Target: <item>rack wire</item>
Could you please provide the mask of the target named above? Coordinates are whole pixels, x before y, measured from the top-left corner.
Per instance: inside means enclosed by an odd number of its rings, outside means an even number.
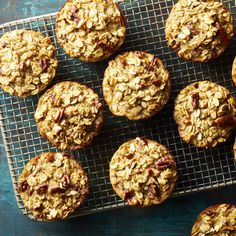
[[[76,211],[71,217],[84,215],[109,209],[125,206],[124,202],[113,191],[109,178],[109,162],[113,154],[122,143],[138,136],[145,136],[158,141],[170,149],[177,162],[179,177],[173,196],[229,185],[236,183],[236,166],[234,162],[232,149],[234,136],[230,138],[226,143],[211,149],[200,149],[182,142],[180,138],[172,116],[174,100],[180,90],[192,82],[200,80],[210,80],[226,86],[235,96],[236,92],[231,79],[231,68],[236,49],[236,39],[231,42],[230,46],[220,58],[212,62],[202,64],[182,61],[167,45],[164,32],[165,22],[175,1],[169,0],[138,0],[119,4],[127,19],[127,35],[126,40],[120,51],[135,50],[147,51],[155,54],[163,60],[170,72],[173,90],[171,100],[164,109],[154,117],[148,120],[135,122],[112,116],[104,102],[106,120],[101,134],[93,141],[92,145],[80,151],[71,153],[82,165],[89,176],[90,194],[84,206]],[[22,212],[30,218],[34,219],[31,213],[25,208],[17,190],[18,177],[29,160],[40,153],[48,151],[59,151],[38,134],[34,117],[34,113],[40,96],[21,98],[11,96],[0,90],[0,119],[14,191],[16,196],[17,203]],[[58,43],[55,34],[55,23],[56,13],[35,17],[4,24],[0,26],[0,36],[9,31],[22,28],[40,31],[51,39],[56,48],[59,67],[56,77],[51,85],[63,80],[79,81],[94,89],[102,97],[101,86],[104,70],[107,65],[107,61],[101,63],[87,64],[71,58],[65,53]],[[235,18],[236,14],[236,2],[231,0],[225,0],[224,2]]]

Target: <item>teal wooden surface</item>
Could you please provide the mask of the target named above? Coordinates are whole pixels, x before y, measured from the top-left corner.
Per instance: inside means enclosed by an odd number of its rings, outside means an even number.
[[[145,236],[174,236],[189,235],[193,223],[199,212],[210,205],[224,202],[236,204],[236,190],[235,185],[230,187],[190,195],[176,198],[170,199],[160,206],[156,206],[145,209],[138,209],[129,207],[82,217],[67,220],[59,222],[45,223],[39,223],[30,220],[21,213],[17,206],[11,182],[2,136],[0,136],[0,236],[12,236],[16,235],[23,236],[27,235],[40,236],[94,235]],[[0,0],[0,24],[5,22],[37,15],[58,11],[65,1],[59,0],[33,0],[29,1],[19,0],[14,0],[6,1]]]

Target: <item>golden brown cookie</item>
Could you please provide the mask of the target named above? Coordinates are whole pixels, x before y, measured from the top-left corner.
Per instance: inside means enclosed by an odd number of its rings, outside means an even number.
[[[85,202],[88,194],[88,179],[86,174],[80,165],[76,160],[65,154],[48,152],[35,157],[28,162],[18,180],[18,190],[26,208],[30,210],[36,219],[41,220],[49,221],[51,220],[64,219]]]
[[[217,205],[214,205],[209,207],[201,212],[197,218],[194,225],[193,226],[191,235],[194,236],[235,236],[236,234],[236,207],[235,205],[225,204],[221,204]]]
[[[0,40],[0,87],[5,91],[12,95],[23,97],[34,95],[45,89],[55,76],[58,63],[55,54],[55,49],[51,42],[50,38],[45,36],[39,32],[21,29],[23,30],[14,30],[3,35]]]
[[[224,52],[233,36],[233,18],[229,11],[221,1],[217,0],[179,0],[173,7],[169,16],[166,22],[166,28],[165,30],[166,36],[169,46],[177,52],[178,56],[186,60],[201,62],[206,62],[220,56]]]
[[[174,118],[179,130],[180,137],[186,142],[194,145],[198,147],[203,147],[207,148],[216,146],[218,144],[226,141],[233,131],[236,125],[236,102],[230,91],[225,88],[224,87],[209,81],[199,81],[191,84],[181,90],[175,101],[174,114]]]
[[[50,142],[62,150],[68,149],[73,150],[78,150],[90,144],[94,138],[99,132],[103,123],[103,108],[98,96],[93,90],[77,82],[65,81],[56,84],[44,94],[43,94],[39,100],[37,109],[34,116],[36,121],[39,133],[46,138]]]
[[[175,160],[167,148],[155,141],[144,138],[137,138],[124,143],[119,148],[112,157],[110,164],[110,177],[111,183],[115,191],[124,201],[128,202],[129,205],[143,207],[149,206],[155,204],[159,204],[166,200],[171,194],[175,186],[177,178],[177,172]]]
[[[146,52],[138,51],[130,51],[117,56],[114,60],[110,61],[104,75],[103,85],[102,85],[104,97],[112,113],[117,116],[125,116],[131,120],[137,120],[150,118],[161,110],[165,106],[169,99],[171,91],[171,82],[169,77],[169,73],[160,59],[154,55]]]
[[[113,0],[69,0],[62,8],[58,14],[56,22],[56,33],[59,42],[64,49],[66,53],[73,57],[86,62],[95,62],[100,61],[109,57],[120,48],[124,41],[126,33],[125,19],[117,3]]]

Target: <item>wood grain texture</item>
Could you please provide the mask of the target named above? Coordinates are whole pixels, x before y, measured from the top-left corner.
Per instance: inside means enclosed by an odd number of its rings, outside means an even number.
[[[22,215],[16,204],[15,198],[12,187],[2,136],[0,134],[0,236],[56,236],[85,235],[91,236],[96,235],[109,236],[113,235],[124,236],[188,236],[193,223],[199,212],[210,205],[226,202],[236,204],[236,190],[235,186],[191,195],[168,200],[164,204],[144,209],[138,209],[130,207],[72,219],[60,222],[44,223],[35,222]],[[29,1],[19,0],[12,0],[6,1],[0,0],[0,23],[2,23],[18,19],[58,11],[65,1],[59,0],[33,0]]]

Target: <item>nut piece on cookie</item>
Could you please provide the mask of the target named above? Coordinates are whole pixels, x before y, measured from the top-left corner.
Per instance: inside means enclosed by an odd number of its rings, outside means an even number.
[[[167,148],[155,141],[144,138],[137,137],[137,138],[124,143],[119,148],[112,157],[110,164],[110,180],[114,190],[120,197],[130,205],[134,206],[145,207],[155,204],[159,204],[166,200],[171,194],[175,186],[177,175],[176,163],[173,157]]]
[[[197,147],[204,147],[202,148],[214,147],[220,143],[225,142],[231,134],[236,126],[236,101],[229,90],[217,84],[207,81],[199,81],[191,84],[181,90],[175,101],[174,114],[174,118],[177,125],[180,136],[184,141]]]
[[[217,205],[214,205],[209,207],[201,212],[197,218],[194,225],[193,224],[191,235],[194,236],[206,235],[225,236],[232,236],[236,235],[236,207],[235,205],[225,204],[221,204]]]
[[[233,36],[233,18],[229,11],[221,1],[217,0],[179,0],[173,7],[169,16],[166,22],[166,27],[165,32],[168,45],[177,52],[178,56],[186,60],[201,62],[206,62],[219,57],[224,52]]]
[[[126,35],[125,18],[118,5],[114,0],[70,0],[65,4],[57,15],[56,26],[56,33],[59,42],[64,49],[66,53],[73,57],[85,62],[95,62],[103,60],[109,57],[119,49],[123,43]]]
[[[97,94],[93,92],[93,90],[77,82],[65,81],[56,84],[44,94],[40,97],[36,111],[34,116],[36,121],[39,133],[58,148],[62,150],[70,149],[71,150],[78,150],[90,144],[94,138],[99,132],[103,124],[103,107]]]
[[[37,220],[49,221],[53,220],[64,219],[84,203],[88,195],[88,177],[78,162],[66,154],[48,152],[35,157],[28,162],[18,180],[18,191],[24,204],[28,210],[30,210]]]
[[[5,91],[12,95],[23,97],[34,95],[45,89],[55,76],[58,63],[55,54],[55,48],[52,44],[50,38],[45,36],[39,32],[21,29],[23,30],[15,30],[4,34],[0,39],[0,87]]]
[[[130,120],[137,120],[150,118],[161,110],[169,100],[171,91],[171,82],[169,77],[169,73],[160,59],[154,55],[146,52],[138,51],[130,51],[117,56],[114,60],[110,61],[108,66],[105,71],[103,83],[102,87],[103,89],[104,98],[108,105],[111,112],[117,116],[125,116]]]

